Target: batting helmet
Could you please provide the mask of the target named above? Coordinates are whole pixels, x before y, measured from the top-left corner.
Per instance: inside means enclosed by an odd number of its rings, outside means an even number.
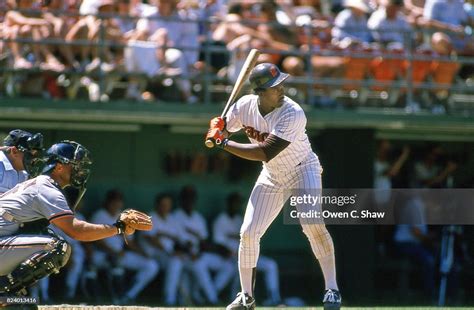
[[[73,141],[65,140],[51,146],[46,153],[46,164],[43,170],[42,174],[48,174],[53,170],[57,163],[68,164],[72,164],[71,185],[78,188],[85,186],[90,174],[90,166],[92,163],[90,156],[90,152],[80,144]]]
[[[289,74],[281,72],[276,65],[269,63],[261,63],[254,68],[251,72],[249,78],[250,83],[252,89],[256,91],[263,90],[273,87],[277,86],[289,77]]]

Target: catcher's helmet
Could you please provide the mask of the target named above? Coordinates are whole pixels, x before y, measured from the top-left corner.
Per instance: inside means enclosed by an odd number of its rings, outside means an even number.
[[[90,166],[92,163],[90,156],[90,152],[80,144],[76,142],[67,140],[64,140],[51,146],[46,152],[46,164],[43,170],[43,174],[48,174],[53,170],[57,163],[68,164],[72,164],[71,185],[78,188],[85,186],[90,174]]]
[[[254,68],[251,72],[249,78],[250,83],[253,90],[258,91],[277,86],[289,77],[289,74],[281,72],[276,65],[269,63],[261,63]]]

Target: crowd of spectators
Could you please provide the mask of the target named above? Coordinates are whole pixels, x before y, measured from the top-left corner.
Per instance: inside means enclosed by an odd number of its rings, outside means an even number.
[[[5,0],[0,3],[6,10],[0,10],[0,54],[7,55],[10,67],[16,70],[38,69],[42,72],[66,72],[66,80],[70,75],[83,77],[58,85],[69,85],[75,82],[87,86],[101,85],[103,94],[110,95],[117,80],[125,80],[127,86],[124,96],[136,100],[151,100],[160,93],[146,91],[149,80],[157,79],[175,87],[177,101],[196,103],[199,99],[192,85],[201,81],[202,73],[212,74],[211,80],[225,80],[231,84],[235,80],[249,48],[258,48],[264,51],[258,61],[275,63],[293,76],[297,93],[303,97],[311,90],[318,89],[329,99],[342,91],[362,88],[359,81],[369,78],[383,84],[370,87],[376,91],[389,89],[392,81],[405,79],[410,74],[415,88],[429,79],[442,85],[430,93],[443,97],[461,68],[455,56],[474,56],[474,42],[472,32],[474,10],[471,1],[424,0],[347,0],[343,1],[307,0],[256,0],[234,1],[210,0],[118,0],[71,0],[65,1],[53,0],[47,5],[37,0]],[[353,81],[340,83],[334,88],[320,78],[334,78]],[[409,62],[404,59],[408,51],[428,58]],[[64,92],[56,90],[48,93],[54,97],[65,96]],[[93,100],[103,100],[89,89],[89,97]],[[97,83],[100,76],[105,77],[106,83]],[[113,77],[112,73],[121,73],[121,78]],[[402,94],[407,88],[398,87]],[[446,57],[440,62],[438,56]]]

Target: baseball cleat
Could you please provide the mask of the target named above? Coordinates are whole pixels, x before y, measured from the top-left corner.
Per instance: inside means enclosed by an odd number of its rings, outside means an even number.
[[[239,292],[236,298],[231,304],[226,307],[226,310],[251,310],[255,309],[255,299],[247,294],[248,293]]]
[[[325,291],[324,298],[323,297],[324,310],[339,310],[341,306],[341,303],[342,299],[339,291],[337,290],[329,289]]]

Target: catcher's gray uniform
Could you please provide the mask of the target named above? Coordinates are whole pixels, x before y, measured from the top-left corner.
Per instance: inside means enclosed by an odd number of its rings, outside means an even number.
[[[42,233],[51,220],[64,216],[73,216],[73,212],[71,211],[61,190],[54,180],[44,174],[35,178],[19,184],[9,191],[0,196],[0,262],[0,275],[7,275],[22,262],[36,252],[53,249],[57,246],[59,239]]]

